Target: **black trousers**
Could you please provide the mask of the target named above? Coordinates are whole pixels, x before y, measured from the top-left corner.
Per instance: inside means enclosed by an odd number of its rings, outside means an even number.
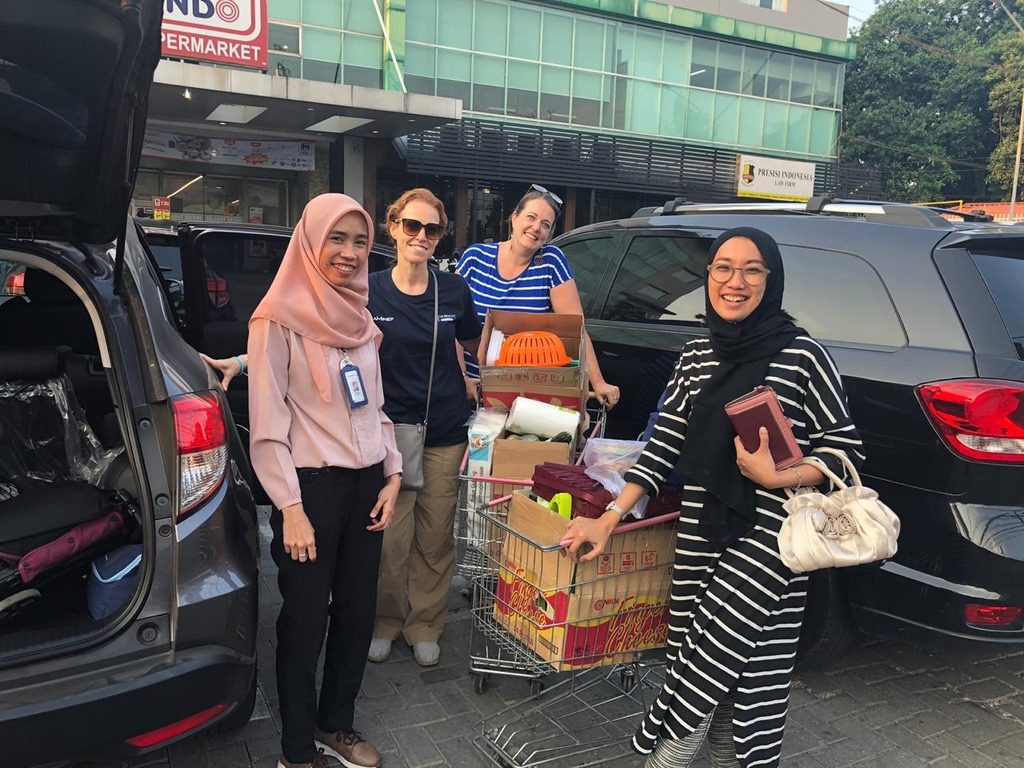
[[[277,622],[276,672],[282,727],[282,751],[288,762],[311,762],[315,756],[314,725],[327,732],[352,729],[355,700],[360,689],[375,618],[377,583],[383,532],[368,532],[369,515],[384,484],[382,464],[363,469],[324,468],[298,470],[303,506],[315,532],[317,561],[298,562],[283,551],[281,511],[274,509],[271,516],[272,539],[271,554],[278,567],[278,582],[283,602]],[[326,630],[326,647],[323,679],[317,704],[315,674]]]

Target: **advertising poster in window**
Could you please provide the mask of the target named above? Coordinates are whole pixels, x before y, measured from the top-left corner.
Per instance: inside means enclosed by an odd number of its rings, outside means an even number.
[[[742,197],[776,200],[805,201],[814,195],[815,163],[802,162],[750,155],[740,154],[737,158],[737,196]]]
[[[266,0],[165,0],[161,33],[162,55],[167,57],[216,62],[259,69],[267,69],[268,36]]]
[[[257,141],[207,137],[160,130],[146,130],[142,155],[147,157],[251,167],[301,171],[315,171],[315,155],[313,142],[295,141]]]

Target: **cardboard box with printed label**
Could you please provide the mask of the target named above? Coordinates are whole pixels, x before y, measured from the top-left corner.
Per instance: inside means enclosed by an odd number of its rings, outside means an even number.
[[[545,547],[558,543],[564,536],[568,521],[529,499],[524,493],[515,493],[509,507],[508,526],[517,533],[507,533],[502,548],[494,610],[496,621],[537,655],[559,671],[621,663],[633,659],[635,652],[664,646],[668,629],[671,574],[675,545],[675,526],[662,524],[612,536],[605,551],[592,562],[575,564],[558,550],[545,551]]]
[[[515,397],[522,396],[581,411],[585,409],[589,384],[586,369],[586,333],[583,316],[579,315],[548,313],[528,313],[491,310],[486,316],[479,349],[487,350],[492,329],[500,330],[507,338],[522,331],[550,331],[560,338],[569,357],[579,361],[578,366],[551,367],[480,365],[484,406],[510,409]]]

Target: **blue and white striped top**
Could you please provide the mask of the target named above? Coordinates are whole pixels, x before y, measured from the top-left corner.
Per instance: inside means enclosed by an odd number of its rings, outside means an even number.
[[[514,280],[505,280],[498,272],[498,243],[473,244],[465,249],[458,262],[457,271],[468,283],[481,321],[485,319],[487,311],[492,309],[523,312],[552,312],[550,290],[572,279],[573,275],[565,256],[560,249],[552,245],[545,245],[539,250],[526,268]],[[475,360],[467,353],[467,373],[472,376],[479,376],[479,370]]]

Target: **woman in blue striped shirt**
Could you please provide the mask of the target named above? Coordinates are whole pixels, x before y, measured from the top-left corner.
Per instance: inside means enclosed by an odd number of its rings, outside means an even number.
[[[546,243],[553,233],[562,202],[560,198],[538,185],[532,185],[530,190],[522,197],[510,218],[511,228],[509,239],[498,243],[474,244],[465,249],[458,263],[457,271],[468,282],[481,322],[490,309],[523,312],[549,312],[584,315],[577,287],[567,260],[560,249]],[[592,343],[587,339],[587,367],[591,388],[600,402],[610,408],[619,401],[619,388],[604,381]],[[480,375],[477,363],[467,354],[467,375],[474,380]]]

